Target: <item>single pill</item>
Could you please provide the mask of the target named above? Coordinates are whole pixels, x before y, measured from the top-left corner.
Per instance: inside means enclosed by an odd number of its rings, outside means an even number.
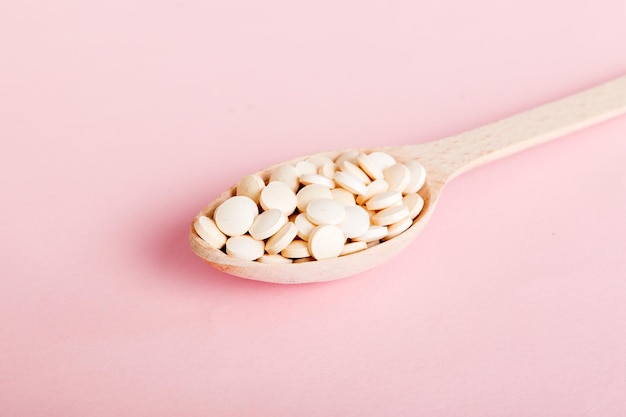
[[[399,221],[388,226],[388,235],[383,238],[384,241],[388,240],[397,236],[408,229],[413,223],[412,219],[409,217]]]
[[[360,236],[353,238],[353,240],[358,241],[363,241],[367,243],[374,241],[377,241],[385,237],[388,233],[388,228],[385,226],[381,226],[373,225],[369,227],[367,232]]]
[[[296,195],[297,199],[297,207],[301,212],[305,212],[308,205],[311,201],[318,199],[332,199],[332,195],[331,190],[327,187],[322,185],[316,184],[309,184],[304,187],[298,191]]]
[[[334,164],[334,163],[331,158],[328,157],[323,155],[315,155],[306,159],[306,161],[314,165],[318,169],[324,165],[328,163]]]
[[[291,222],[288,222],[281,227],[279,231],[269,238],[265,245],[265,249],[267,253],[272,254],[277,254],[287,247],[295,238],[297,234],[298,230],[295,224]]]
[[[389,207],[378,212],[371,218],[372,222],[376,225],[383,226],[387,226],[397,222],[409,216],[409,209],[403,205]]]
[[[344,220],[346,211],[345,207],[341,204],[331,199],[321,199],[312,201],[308,204],[306,213],[308,220],[317,225],[334,225],[338,224]]]
[[[343,250],[345,239],[343,232],[339,227],[332,225],[322,225],[314,229],[308,242],[309,253],[317,260],[331,259],[339,256]]]
[[[371,159],[367,154],[361,153],[357,157],[358,166],[373,180],[384,179],[384,175],[382,170],[375,161],[376,160]]]
[[[221,232],[217,226],[214,221],[206,216],[200,216],[194,223],[194,228],[197,234],[206,242],[213,247],[217,249],[221,249],[225,245],[227,238],[225,234]]]
[[[299,187],[299,173],[293,165],[287,164],[283,164],[272,171],[268,183],[275,181],[283,182],[295,193]]]
[[[316,226],[308,220],[305,213],[300,213],[302,214],[297,215],[294,222],[298,230],[297,232],[297,236],[304,240],[308,240],[311,233]]]
[[[337,171],[335,174],[335,183],[341,187],[355,194],[365,194],[367,190],[366,185],[351,174],[341,171]]]
[[[338,226],[343,232],[346,238],[351,238],[362,235],[369,229],[370,223],[370,217],[368,212],[360,206],[355,205],[345,207],[345,218]]]
[[[359,152],[355,150],[347,150],[342,153],[336,158],[335,163],[337,166],[341,166],[341,164],[345,161],[356,162],[356,159],[359,154]]]
[[[424,200],[419,194],[415,193],[409,193],[404,196],[402,201],[405,206],[409,209],[409,216],[412,220],[419,215],[422,210],[424,206]]]
[[[308,248],[308,242],[301,240],[294,240],[285,247],[281,252],[282,256],[293,259],[304,258],[310,257],[311,255]]]
[[[288,222],[287,216],[283,212],[278,209],[270,209],[263,212],[257,216],[249,230],[250,235],[255,239],[260,240],[264,240],[272,236],[280,230],[282,226]]]
[[[371,182],[367,187],[366,194],[357,196],[356,202],[361,205],[363,205],[370,199],[376,195],[388,191],[389,187],[387,183],[384,179],[378,179]]]
[[[322,175],[316,174],[305,174],[300,177],[300,182],[304,185],[318,184],[324,186],[329,189],[335,188],[335,184],[333,180]]]
[[[353,242],[347,243],[345,244],[341,253],[340,256],[343,256],[361,251],[362,250],[367,249],[367,243],[362,241],[355,241]]]
[[[384,177],[389,185],[389,191],[398,191],[402,192],[406,188],[409,183],[411,179],[411,173],[408,168],[403,163],[397,163],[384,170]]]
[[[368,157],[375,162],[382,171],[397,163],[396,162],[395,158],[388,154],[384,152],[373,152],[369,154],[368,153]]]
[[[408,185],[406,187],[403,192],[405,194],[418,192],[424,184],[426,179],[426,170],[421,164],[414,160],[410,160],[405,163],[405,165],[409,170],[411,174],[411,178]]]
[[[293,263],[304,263],[312,261],[315,261],[315,258],[314,258],[310,256],[307,257],[295,259],[294,258]]]
[[[325,177],[330,179],[334,179],[335,172],[337,171],[337,168],[334,162],[330,161],[321,166],[318,170],[318,174],[325,176]]]
[[[237,185],[236,190],[236,196],[244,196],[248,197],[258,204],[261,191],[265,186],[265,181],[258,175],[254,174],[245,176],[241,179]]]
[[[379,210],[387,208],[392,206],[402,201],[402,193],[399,191],[386,191],[378,194],[369,199],[366,203],[366,208],[369,210]]]
[[[213,218],[218,228],[225,234],[229,236],[239,236],[245,234],[249,229],[258,213],[258,208],[255,202],[247,196],[235,196],[226,200],[216,208]]]
[[[290,215],[295,210],[297,203],[296,195],[288,185],[280,181],[272,181],[262,191],[260,197],[260,205],[264,210],[268,210],[274,208],[281,210],[286,215]]]
[[[260,258],[264,253],[264,242],[255,239],[248,235],[230,237],[226,243],[226,254],[235,258],[249,260],[251,261]]]
[[[297,163],[295,167],[300,177],[303,175],[310,174],[316,174],[317,172],[317,167],[312,163],[308,161],[301,161]]]
[[[286,258],[280,255],[276,254],[274,255],[264,255],[257,259],[257,262],[268,264],[286,264],[291,263],[294,261],[292,259]]]
[[[340,203],[345,206],[356,205],[354,194],[347,190],[342,188],[335,188],[331,190],[332,199]]]
[[[368,185],[371,181],[370,177],[361,169],[354,163],[349,161],[343,161],[341,165],[339,165],[341,171],[351,174],[364,184]]]

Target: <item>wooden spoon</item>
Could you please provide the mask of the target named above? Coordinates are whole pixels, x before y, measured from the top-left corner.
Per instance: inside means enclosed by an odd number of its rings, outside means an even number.
[[[233,258],[207,244],[195,232],[192,221],[189,237],[192,250],[203,259],[216,268],[232,275],[255,280],[277,283],[303,283],[333,280],[353,275],[376,266],[394,256],[408,245],[420,232],[431,217],[443,188],[451,179],[470,169],[592,125],[626,112],[626,75],[617,79],[565,98],[461,134],[432,142],[416,145],[360,149],[364,152],[385,151],[400,161],[417,159],[427,169],[427,180],[420,193],[425,201],[424,209],[407,231],[383,243],[363,251],[334,259],[293,264],[267,264]],[[201,215],[211,216],[218,205],[234,194],[235,186],[204,207],[197,217]],[[281,163],[257,173],[267,179],[271,171]],[[335,158],[343,151],[332,151],[318,154]],[[287,162],[292,163],[311,157],[309,155]]]

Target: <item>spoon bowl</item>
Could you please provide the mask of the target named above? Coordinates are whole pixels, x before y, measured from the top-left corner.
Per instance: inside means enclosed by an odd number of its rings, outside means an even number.
[[[447,183],[463,172],[486,163],[543,143],[619,115],[626,112],[626,75],[582,92],[461,134],[431,142],[415,145],[361,149],[365,153],[376,151],[386,152],[400,162],[415,159],[425,167],[427,174],[426,181],[419,193],[424,200],[424,207],[409,229],[397,236],[365,250],[348,255],[325,260],[286,264],[267,264],[234,258],[211,246],[199,237],[193,226],[196,219],[203,215],[211,217],[216,207],[236,193],[234,186],[220,195],[201,210],[191,223],[189,238],[191,248],[200,257],[214,267],[229,274],[248,279],[285,284],[328,281],[354,275],[374,267],[390,259],[408,246],[424,228],[433,213],[440,195]],[[275,165],[256,173],[266,180],[276,167],[285,163],[294,164],[315,155],[308,155]],[[316,154],[334,159],[344,151],[329,151]]]

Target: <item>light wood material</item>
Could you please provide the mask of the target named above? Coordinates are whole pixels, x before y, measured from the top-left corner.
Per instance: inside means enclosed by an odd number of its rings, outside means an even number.
[[[276,283],[300,283],[326,281],[353,275],[373,267],[391,258],[407,246],[420,232],[432,215],[439,196],[446,184],[452,179],[465,171],[595,124],[626,112],[626,75],[585,91],[464,133],[436,141],[417,145],[363,149],[363,153],[378,150],[387,152],[400,161],[416,159],[427,169],[427,181],[419,194],[424,198],[424,208],[411,227],[405,232],[386,242],[347,256],[327,260],[288,264],[266,264],[231,258],[222,252],[211,247],[196,234],[192,221],[189,238],[191,247],[196,254],[216,268],[230,274],[245,278]],[[198,215],[211,215],[216,207],[234,194],[234,186],[205,207]],[[335,159],[342,151],[333,151],[317,154]],[[259,173],[265,180],[278,164]],[[288,162],[295,163],[311,156],[310,155]]]

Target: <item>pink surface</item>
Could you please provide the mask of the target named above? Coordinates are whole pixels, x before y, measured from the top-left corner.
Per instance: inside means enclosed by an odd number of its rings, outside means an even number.
[[[468,129],[626,73],[626,2],[618,0],[588,2],[416,1],[132,1],[84,2],[64,0],[4,2],[0,9],[0,80],[1,196],[0,411],[5,416],[626,416],[626,120],[625,116],[465,174],[449,185],[426,232],[394,261],[352,278],[319,285],[281,286],[242,280],[212,270],[187,247],[187,227],[198,209],[241,176],[287,158],[334,148],[425,142]]]

